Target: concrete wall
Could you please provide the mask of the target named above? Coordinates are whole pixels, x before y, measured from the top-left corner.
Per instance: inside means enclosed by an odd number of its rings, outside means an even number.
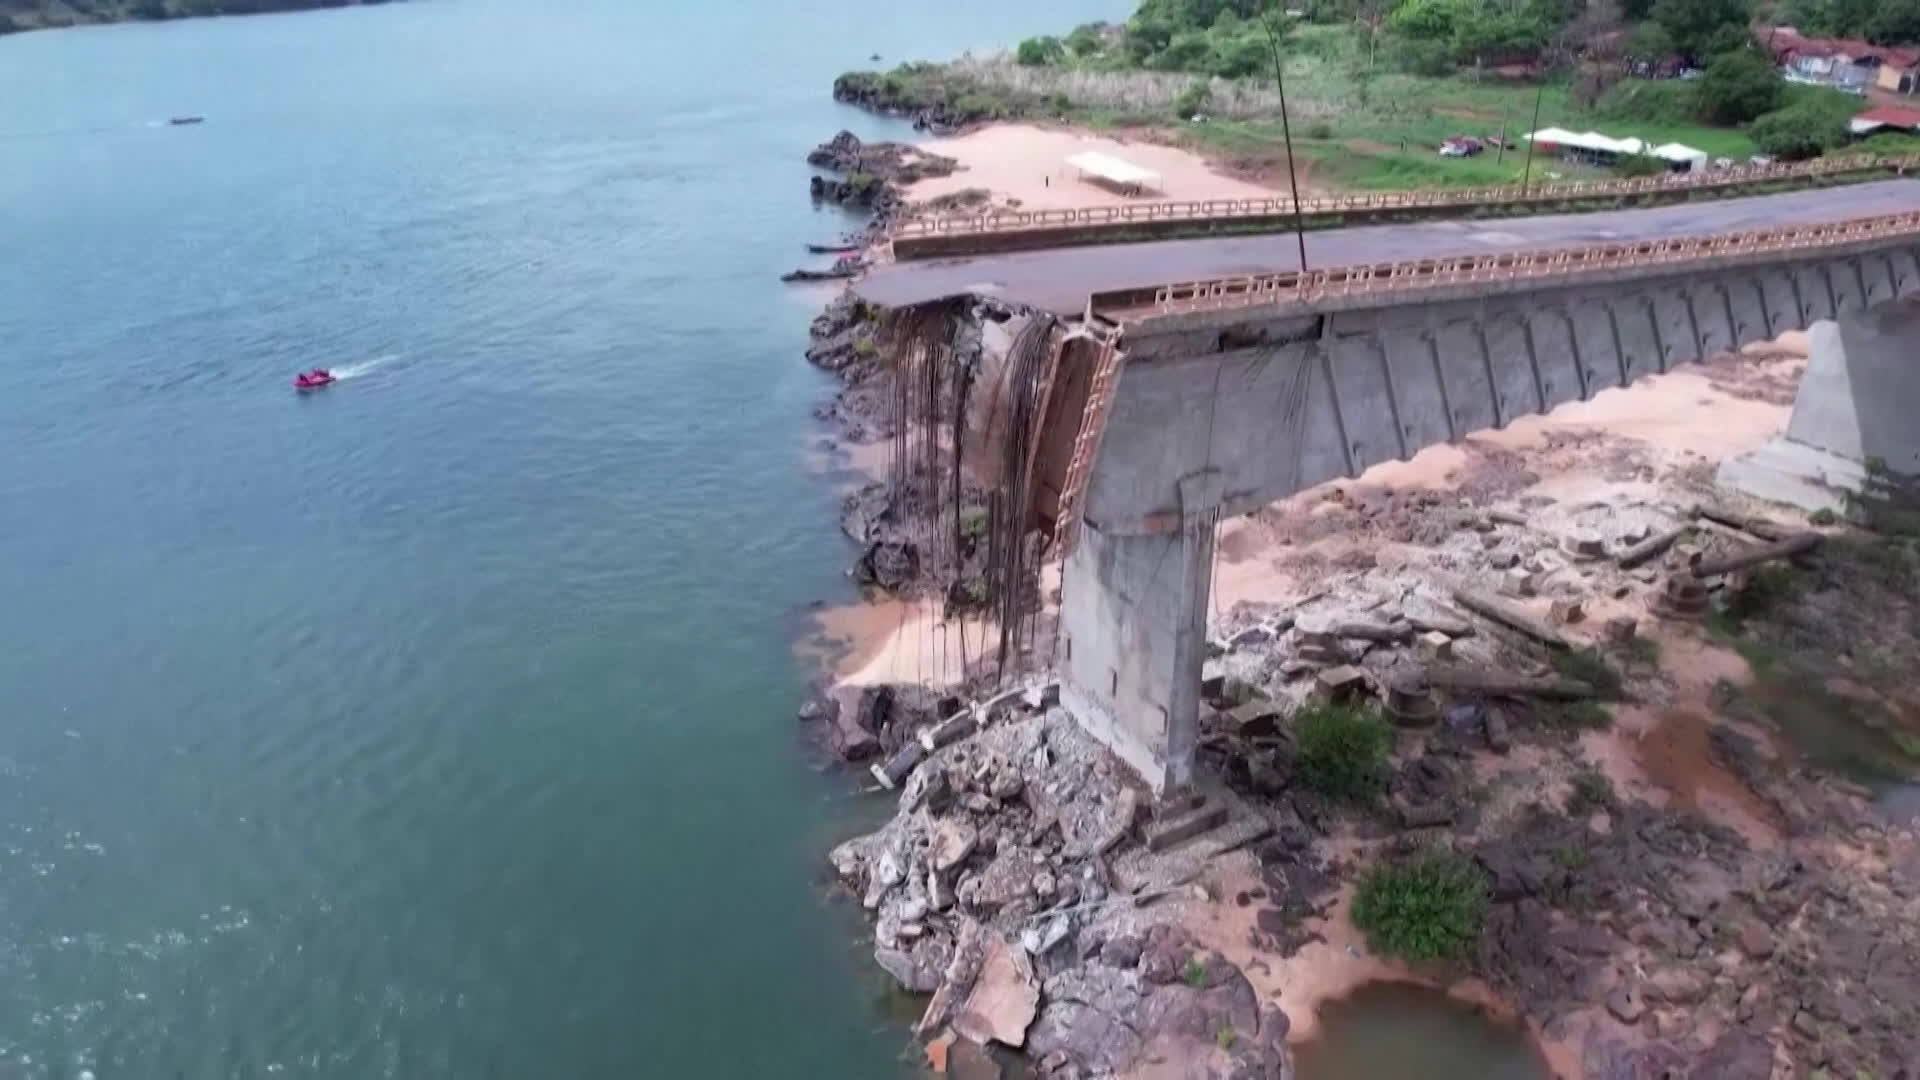
[[[1706,355],[1843,315],[1848,362],[1828,396],[1850,402],[1860,447],[1876,446],[1889,461],[1920,461],[1920,317],[1893,299],[1920,288],[1920,249],[1894,246],[1784,265],[1754,264],[1686,274],[1657,272],[1601,283],[1409,304],[1376,306],[1345,297],[1339,310],[1239,309],[1151,320],[1122,330],[1126,358],[1087,490],[1081,539],[1067,559],[1063,587],[1067,703],[1088,727],[1159,788],[1180,785],[1190,773],[1212,538],[1217,516],[1246,513],[1305,488],[1575,400]],[[1844,418],[1809,415],[1795,426],[1836,445],[1851,438]]]

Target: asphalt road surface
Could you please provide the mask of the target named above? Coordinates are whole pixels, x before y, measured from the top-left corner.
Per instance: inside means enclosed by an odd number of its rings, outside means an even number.
[[[1307,233],[1307,256],[1310,267],[1371,264],[1421,258],[1572,247],[1591,244],[1737,231],[1793,224],[1810,224],[1920,210],[1920,179],[1897,179],[1815,190],[1651,208],[1503,219],[1369,226]],[[888,307],[911,305],[962,294],[988,295],[1066,315],[1081,312],[1090,293],[1119,289],[1282,272],[1298,269],[1296,240],[1292,232],[1075,248],[891,264],[877,268],[853,286],[858,296]]]

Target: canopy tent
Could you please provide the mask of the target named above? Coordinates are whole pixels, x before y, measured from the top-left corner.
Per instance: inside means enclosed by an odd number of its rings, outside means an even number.
[[[1588,154],[1614,157],[1648,155],[1656,157],[1675,167],[1691,170],[1704,167],[1708,156],[1704,152],[1677,142],[1654,146],[1638,138],[1615,139],[1595,131],[1577,132],[1551,127],[1523,136],[1537,145],[1581,151]]]
[[[1162,182],[1159,174],[1126,161],[1100,152],[1088,151],[1069,156],[1065,162],[1087,176],[1129,191],[1137,191],[1149,187],[1158,188]]]

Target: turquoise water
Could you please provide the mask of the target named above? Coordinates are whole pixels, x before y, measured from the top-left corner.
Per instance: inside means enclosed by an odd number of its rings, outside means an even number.
[[[788,651],[799,609],[847,597],[828,484],[808,471],[809,409],[830,387],[799,358],[818,293],[788,291],[774,277],[844,222],[806,204],[804,152],[837,129],[904,134],[828,101],[831,75],[867,58],[942,55],[1126,11],[1126,0],[685,4],[442,0],[322,13],[27,34],[0,40],[0,989],[0,1077],[874,1077],[899,1075],[904,1034],[852,935],[858,920],[818,898],[819,854],[848,828],[844,783],[809,771],[789,719],[806,677]],[[303,398],[288,378],[318,364],[355,376]]]

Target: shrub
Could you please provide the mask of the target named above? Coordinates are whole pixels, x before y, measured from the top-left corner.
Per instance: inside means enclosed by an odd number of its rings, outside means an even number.
[[[1358,884],[1352,908],[1353,923],[1367,935],[1369,946],[1376,951],[1418,963],[1448,962],[1464,957],[1478,941],[1488,900],[1487,882],[1481,871],[1466,858],[1454,852],[1428,851],[1403,859],[1371,865]]]
[[[1761,152],[1788,160],[1801,160],[1814,157],[1845,145],[1848,140],[1847,121],[1854,107],[1851,102],[1842,103],[1838,107],[1816,98],[1810,98],[1768,113],[1755,120],[1747,131]]]
[[[1785,84],[1770,62],[1752,50],[1740,49],[1717,56],[1709,65],[1698,83],[1697,95],[1702,116],[1710,121],[1726,124],[1744,123],[1778,108],[1782,102]]]
[[[1658,175],[1666,171],[1666,165],[1661,159],[1647,154],[1636,154],[1621,157],[1616,164],[1615,170],[1619,175],[1627,177],[1641,177]]]
[[[1180,119],[1188,119],[1197,114],[1204,112],[1211,101],[1211,90],[1206,82],[1194,82],[1177,96],[1173,104],[1173,112]]]
[[[1581,816],[1597,809],[1611,810],[1616,804],[1617,796],[1609,778],[1596,768],[1588,767],[1572,776],[1572,787],[1566,803],[1566,810],[1569,815]]]
[[[1617,698],[1622,691],[1622,680],[1620,675],[1596,649],[1586,649],[1558,651],[1551,655],[1552,665],[1561,676],[1587,683],[1594,688],[1599,697],[1609,699]]]
[[[1333,129],[1330,123],[1323,121],[1317,121],[1308,126],[1305,133],[1309,139],[1326,140],[1333,138]]]
[[[1372,795],[1381,786],[1386,759],[1393,742],[1393,731],[1373,706],[1325,703],[1308,704],[1294,717],[1297,752],[1294,769],[1301,782],[1313,790],[1335,798],[1363,799]]]

